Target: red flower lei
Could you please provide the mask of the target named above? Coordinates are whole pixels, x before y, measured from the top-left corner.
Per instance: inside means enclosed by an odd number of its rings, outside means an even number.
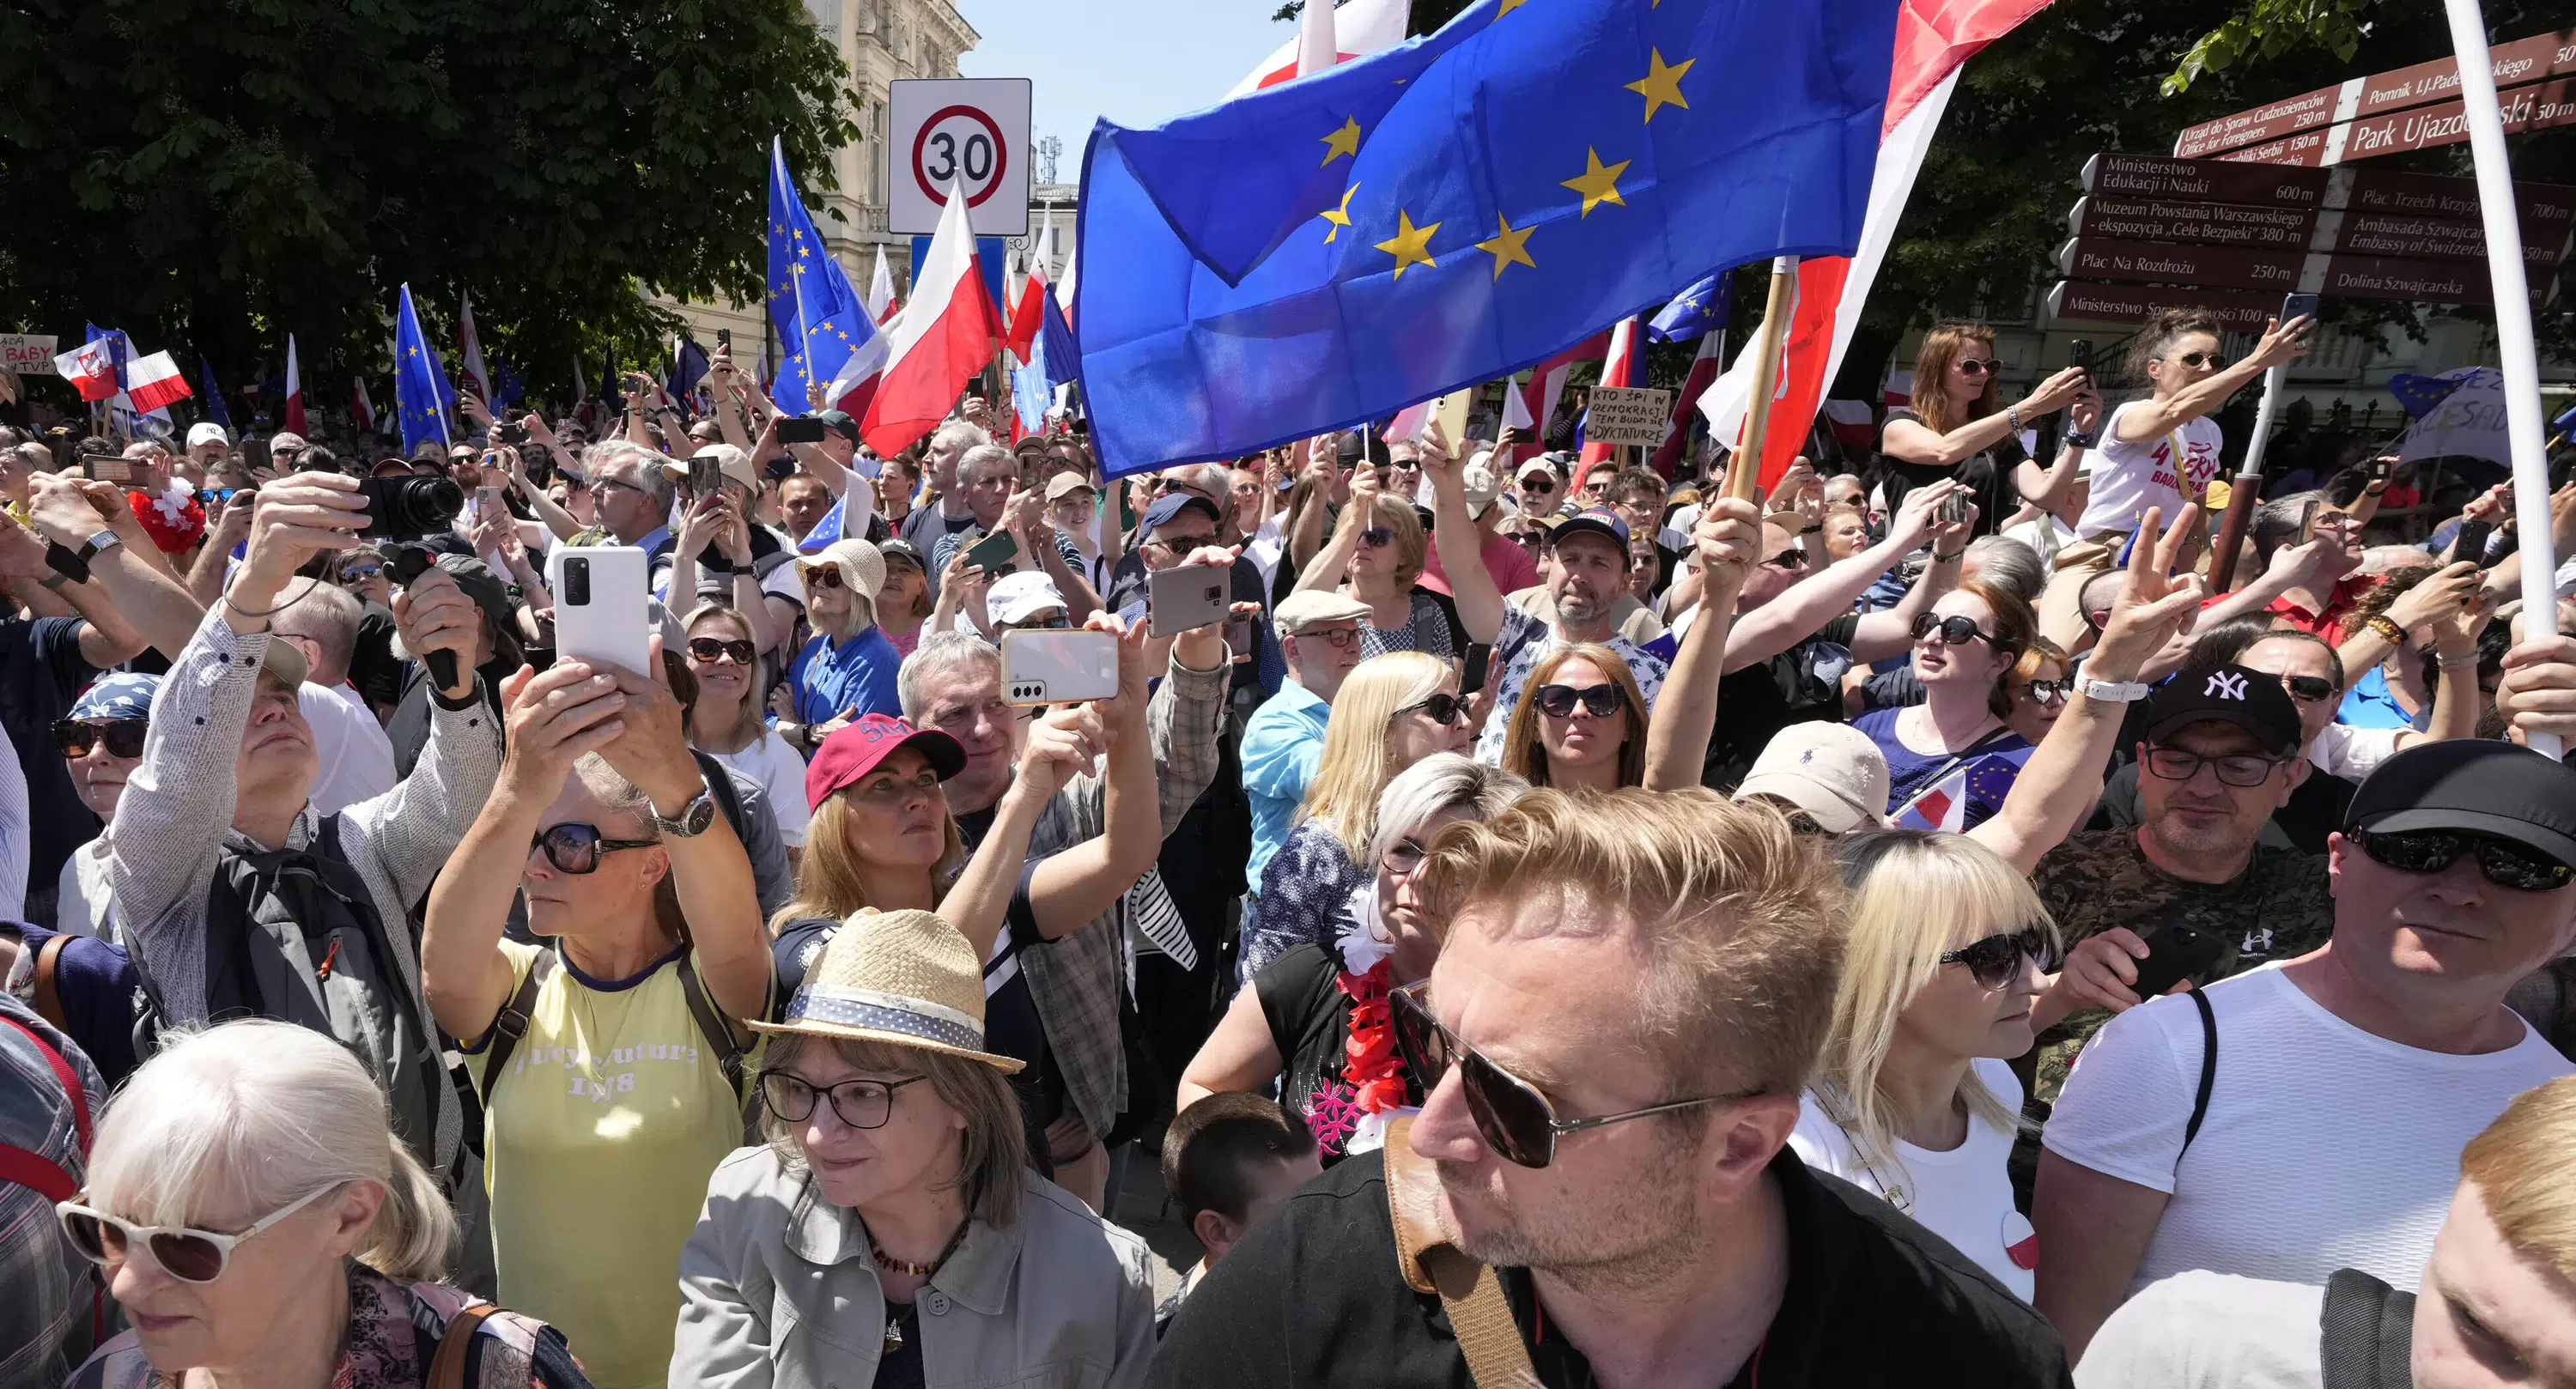
[[[1388,1000],[1390,961],[1382,960],[1361,975],[1338,971],[1337,985],[1351,1000],[1344,1078],[1352,1093],[1352,1106],[1363,1114],[1379,1113],[1403,1106],[1407,1093],[1401,1058],[1395,1045]]]

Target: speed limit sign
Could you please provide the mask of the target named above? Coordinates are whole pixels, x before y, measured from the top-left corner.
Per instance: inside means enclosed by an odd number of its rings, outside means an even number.
[[[892,83],[889,104],[889,230],[898,234],[933,234],[952,185],[968,202],[971,228],[978,236],[1019,236],[1028,234],[1031,79],[1003,78],[898,80]]]

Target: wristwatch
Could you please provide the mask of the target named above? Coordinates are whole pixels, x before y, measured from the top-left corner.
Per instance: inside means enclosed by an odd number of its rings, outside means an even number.
[[[120,537],[111,529],[101,529],[86,540],[78,552],[79,557],[84,564],[101,552],[122,542]]]
[[[2062,445],[2090,449],[2098,447],[2099,437],[2097,433],[2082,431],[2068,430],[2061,437]]]
[[[2129,703],[2145,698],[2150,692],[2150,686],[2142,682],[2112,682],[2085,676],[2079,679],[2077,687],[2079,693],[2091,700],[2115,703]]]
[[[697,796],[685,805],[676,817],[665,818],[647,804],[647,817],[660,836],[666,839],[684,839],[696,837],[710,828],[719,809],[712,791],[702,780],[701,789]]]

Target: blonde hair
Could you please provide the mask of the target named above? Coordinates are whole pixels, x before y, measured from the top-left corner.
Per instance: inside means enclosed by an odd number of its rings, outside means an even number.
[[[727,751],[750,747],[759,740],[765,730],[764,711],[761,698],[762,668],[760,658],[755,654],[754,662],[746,669],[745,689],[729,726],[720,734],[731,746]],[[684,635],[694,637],[702,623],[714,620],[728,621],[739,631],[741,638],[757,643],[758,635],[747,615],[727,603],[711,601],[701,604],[687,615],[682,624]],[[696,709],[710,713],[701,683]]]
[[[844,793],[835,793],[813,808],[804,849],[797,871],[795,898],[770,919],[773,933],[795,920],[820,917],[843,920],[862,911],[883,908],[868,898],[859,869],[860,856],[854,845]],[[968,857],[954,813],[944,811],[943,852],[931,869],[934,897],[943,895],[963,872]]]
[[[1395,772],[1388,750],[1388,731],[1397,712],[1436,693],[1452,673],[1446,662],[1420,652],[1391,652],[1361,661],[1347,676],[1332,701],[1317,770],[1291,823],[1318,820],[1337,837],[1353,864],[1366,866],[1378,798]]]
[[[85,1185],[90,1206],[142,1224],[184,1225],[204,1219],[202,1203],[217,1193],[256,1219],[326,1189],[358,1181],[375,1182],[388,1194],[355,1254],[367,1266],[399,1282],[434,1280],[442,1273],[457,1226],[444,1195],[388,1124],[385,1095],[349,1051],[324,1034],[277,1020],[245,1019],[178,1036],[127,1078],[98,1128]]]
[[[1380,493],[1370,508],[1348,507],[1340,515],[1339,526],[1357,532],[1374,524],[1384,526],[1393,532],[1392,546],[1396,552],[1397,562],[1393,577],[1397,588],[1411,587],[1427,567],[1429,544],[1418,514],[1410,499]]]
[[[2496,1120],[2466,1144],[2460,1163],[2462,1179],[2475,1185],[2484,1208],[2504,1239],[2518,1250],[2550,1266],[2561,1278],[2576,1279],[2576,1192],[2566,1181],[2568,1155],[2576,1150],[2576,1077],[2564,1077],[2519,1093]]]
[[[1601,644],[1579,643],[1561,647],[1540,658],[1532,668],[1506,726],[1500,765],[1536,786],[1550,785],[1547,751],[1538,736],[1541,713],[1537,706],[1537,690],[1573,659],[1585,659],[1604,671],[1620,692],[1627,717],[1627,734],[1618,751],[1618,784],[1624,788],[1643,785],[1650,716],[1642,692],[1629,668],[1615,650]]]
[[[969,1216],[995,1227],[1007,1227],[1016,1219],[1021,1195],[1019,1174],[1029,1161],[1022,1109],[1009,1081],[993,1065],[948,1053],[878,1041],[785,1032],[769,1036],[762,1071],[786,1070],[806,1050],[826,1047],[855,1069],[882,1074],[921,1074],[942,1103],[965,1118],[957,1171],[941,1180],[940,1188],[961,1190]],[[761,1136],[792,1170],[805,1170],[805,1156],[794,1125],[780,1119],[763,1103],[760,1115]]]
[[[1944,323],[1928,331],[1919,348],[1910,407],[1926,427],[1945,434],[1974,418],[1995,413],[1999,372],[1988,370],[1980,394],[1972,401],[1954,401],[1950,398],[1947,371],[1962,349],[1972,343],[1983,343],[1991,354],[1995,341],[1995,329],[1981,324]]]
[[[1902,1172],[1889,1102],[1878,1084],[1904,1011],[1941,971],[1940,956],[1969,940],[2038,923],[2054,935],[2055,925],[2026,878],[1992,850],[1961,835],[1897,828],[1846,836],[1835,844],[1847,893],[1845,959],[1831,1009],[1831,1024],[1814,1087],[1826,1112],[1844,1129],[1861,1164],[1877,1170],[1883,1163]],[[1959,1095],[1970,1113],[2005,1133],[2016,1133],[2020,1119],[1970,1070],[1961,1080]]]
[[[1669,1071],[1670,1100],[1733,1093],[1795,1096],[1805,1088],[1821,1048],[1843,948],[1840,890],[1833,868],[1813,836],[1792,835],[1785,817],[1767,809],[1737,806],[1715,791],[1693,787],[1662,793],[1633,788],[1579,797],[1548,789],[1534,790],[1488,822],[1454,824],[1439,835],[1421,872],[1432,918],[1453,923],[1469,908],[1490,907],[1482,929],[1504,941],[1551,937],[1616,938],[1629,944],[1641,962],[1633,996],[1634,1042]]]

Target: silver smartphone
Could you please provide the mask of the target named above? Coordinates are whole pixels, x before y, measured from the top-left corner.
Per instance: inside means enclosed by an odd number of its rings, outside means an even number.
[[[547,556],[547,578],[554,595],[557,659],[612,664],[648,677],[652,676],[649,569],[646,551],[636,546],[556,547]]]
[[[1116,696],[1119,688],[1119,638],[1111,632],[1087,630],[1017,630],[1004,633],[1000,646],[1005,701],[1014,705],[1061,704],[1106,699]]]
[[[1230,569],[1211,565],[1182,565],[1148,574],[1147,583],[1148,634],[1163,638],[1223,621],[1229,616]]]

